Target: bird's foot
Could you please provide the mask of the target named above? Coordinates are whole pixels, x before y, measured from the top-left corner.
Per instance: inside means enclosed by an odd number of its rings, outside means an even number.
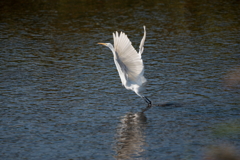
[[[147,107],[143,109],[142,108],[142,113],[143,113],[152,107],[152,104],[150,102]]]
[[[146,111],[152,107],[152,103],[147,97],[143,96],[142,97],[144,100],[148,105],[145,109],[142,109],[142,113]]]

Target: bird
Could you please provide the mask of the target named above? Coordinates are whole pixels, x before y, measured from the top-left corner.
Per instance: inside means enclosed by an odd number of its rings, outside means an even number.
[[[144,112],[152,106],[152,102],[145,96],[143,94],[147,81],[145,77],[144,76],[144,66],[142,58],[142,54],[144,49],[144,44],[146,37],[146,28],[147,27],[143,26],[144,32],[144,34],[139,46],[139,52],[137,52],[133,46],[127,35],[123,32],[118,33],[118,31],[116,31],[113,35],[114,46],[110,43],[97,43],[107,47],[111,50],[113,54],[113,58],[118,72],[123,86],[128,90],[132,90],[133,91],[139,96],[144,99],[144,100],[148,105],[146,109],[142,111]]]

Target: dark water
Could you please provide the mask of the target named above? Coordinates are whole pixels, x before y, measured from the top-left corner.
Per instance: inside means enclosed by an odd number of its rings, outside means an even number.
[[[239,124],[240,107],[239,78],[239,72],[232,74],[239,67],[240,57],[240,4],[238,0],[224,1],[148,1],[116,1],[112,3],[105,1],[27,1],[10,1],[0,2],[1,15],[0,22],[0,99],[1,108],[0,129],[0,153],[1,159],[125,159],[204,159],[210,146],[227,144],[239,151],[240,145],[240,133]],[[137,50],[143,34],[143,24],[147,29],[147,36],[143,56],[145,67],[145,76],[149,82],[146,94],[153,102],[155,106],[144,114],[136,113],[146,106],[145,102],[133,92],[126,89],[122,86],[109,49],[96,44],[100,42],[112,42],[112,32],[118,30],[126,33]],[[171,106],[161,107],[155,105],[167,102],[181,103],[180,107]],[[232,78],[237,83],[231,83]]]

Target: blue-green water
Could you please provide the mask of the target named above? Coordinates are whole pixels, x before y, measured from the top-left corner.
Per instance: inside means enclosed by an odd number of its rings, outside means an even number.
[[[1,149],[0,154],[1,159],[129,159],[203,159],[209,146],[227,144],[239,149],[240,145],[239,134],[240,96],[239,87],[226,88],[226,77],[228,73],[238,66],[240,61],[239,2],[235,1],[170,1],[117,1],[113,3],[102,1],[26,1],[19,2],[13,1],[1,2],[0,39],[0,144]],[[121,84],[113,59],[111,51],[107,48],[96,44],[100,42],[112,42],[112,31],[124,31],[128,36],[137,50],[143,34],[142,25],[146,25],[147,35],[144,52],[142,56],[145,64],[145,76],[148,80],[146,96],[153,101],[154,107],[138,118],[133,115],[146,107],[145,102],[133,92],[125,89]],[[182,105],[179,107],[160,107],[155,105],[166,102],[175,102]],[[224,127],[228,125],[232,125],[231,129]]]

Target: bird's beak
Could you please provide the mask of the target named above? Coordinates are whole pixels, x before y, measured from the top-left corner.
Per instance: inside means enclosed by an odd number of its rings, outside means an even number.
[[[106,46],[108,44],[104,43],[99,43],[97,44],[105,45]]]

